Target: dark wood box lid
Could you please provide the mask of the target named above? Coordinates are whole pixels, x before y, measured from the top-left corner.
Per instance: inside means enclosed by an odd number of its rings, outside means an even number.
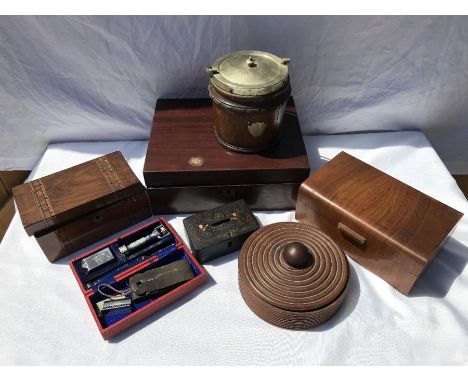
[[[246,154],[231,152],[220,145],[214,135],[214,124],[210,99],[159,99],[157,102],[144,167],[144,176],[147,187],[184,186],[201,186],[235,184],[300,183],[309,175],[310,168],[294,104],[292,98],[286,109],[282,127],[283,134],[279,144],[269,150],[256,154]]]
[[[112,153],[41,178],[23,184],[13,188],[13,194],[24,228],[29,235],[33,235],[41,231],[51,229],[75,219],[88,213],[124,199],[144,190],[143,186],[131,169],[121,153],[117,151]]]
[[[340,243],[346,252],[356,261],[388,282],[401,292],[408,294],[416,280],[463,215],[458,211],[425,194],[344,152],[341,152],[306,180],[299,189],[296,213],[297,220],[318,226]]]

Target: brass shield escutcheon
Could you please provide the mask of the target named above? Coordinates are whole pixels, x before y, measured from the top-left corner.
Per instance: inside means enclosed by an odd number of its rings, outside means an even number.
[[[262,135],[266,128],[266,124],[263,122],[256,122],[250,123],[249,121],[248,125],[248,129],[250,133],[253,137],[258,137]]]

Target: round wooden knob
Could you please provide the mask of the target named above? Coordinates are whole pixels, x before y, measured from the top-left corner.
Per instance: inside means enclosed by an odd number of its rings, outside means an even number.
[[[285,246],[283,254],[283,258],[287,264],[294,268],[301,269],[305,268],[312,264],[313,259],[306,246],[299,242],[293,242]]]

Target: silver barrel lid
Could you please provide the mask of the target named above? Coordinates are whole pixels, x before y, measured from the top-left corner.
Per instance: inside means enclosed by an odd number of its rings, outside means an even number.
[[[270,53],[258,51],[238,51],[221,57],[211,66],[206,69],[209,74],[213,85],[230,93],[238,95],[255,96],[270,94],[282,88],[288,82],[288,68],[289,58],[280,58]]]

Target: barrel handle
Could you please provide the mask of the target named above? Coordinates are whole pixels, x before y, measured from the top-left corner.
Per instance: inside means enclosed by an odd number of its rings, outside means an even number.
[[[211,76],[212,76],[219,73],[219,71],[211,66],[210,66],[206,68],[206,72]]]

